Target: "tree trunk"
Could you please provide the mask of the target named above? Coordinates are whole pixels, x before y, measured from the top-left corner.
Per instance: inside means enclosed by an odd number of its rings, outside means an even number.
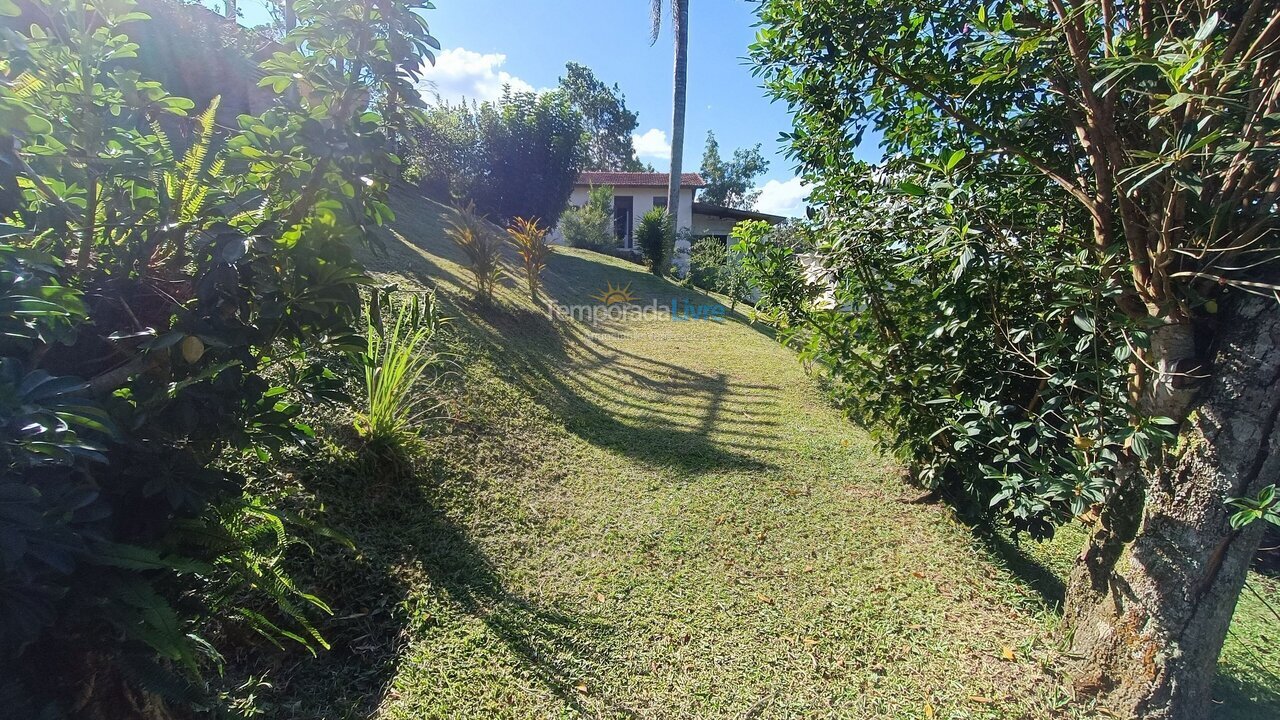
[[[1077,679],[1077,691],[1101,695],[1114,712],[1147,720],[1201,720],[1207,717],[1217,662],[1237,600],[1264,530],[1260,522],[1236,532],[1229,524],[1228,498],[1254,495],[1280,475],[1280,302],[1248,295],[1224,304],[1209,376],[1181,426],[1176,446],[1166,449],[1163,463],[1126,477],[1077,562],[1068,591],[1065,621],[1072,638],[1072,651],[1082,659],[1083,674]],[[1152,341],[1152,352],[1181,344]],[[1151,358],[1160,367],[1167,367],[1168,356]]]
[[[672,232],[679,232],[679,204],[682,176],[682,166],[686,116],[689,7],[689,0],[673,0],[676,4],[673,23],[673,32],[675,39],[675,58],[674,65],[672,143],[668,199],[668,211],[670,215]]]

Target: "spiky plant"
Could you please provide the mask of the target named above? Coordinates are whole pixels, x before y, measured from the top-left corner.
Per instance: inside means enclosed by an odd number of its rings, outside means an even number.
[[[363,358],[367,407],[358,419],[359,430],[370,440],[383,445],[396,446],[413,433],[415,424],[429,411],[419,393],[419,384],[441,360],[440,354],[432,350],[431,341],[444,323],[433,293],[421,297],[415,296],[408,302],[385,302],[377,296],[371,301],[368,316],[367,351]]]
[[[483,217],[476,213],[474,202],[462,206],[455,207],[445,232],[459,247],[467,257],[468,267],[476,280],[476,300],[484,304],[491,304],[493,296],[493,288],[501,278],[503,273],[500,256],[500,241]]]
[[[516,217],[507,229],[509,239],[520,256],[524,266],[531,299],[536,303],[540,286],[540,275],[552,250],[551,246],[548,242],[548,229],[542,226],[537,219],[528,219]]]
[[[663,208],[654,208],[643,216],[636,233],[636,239],[653,274],[662,276],[669,258],[672,241],[672,225],[671,216]]]

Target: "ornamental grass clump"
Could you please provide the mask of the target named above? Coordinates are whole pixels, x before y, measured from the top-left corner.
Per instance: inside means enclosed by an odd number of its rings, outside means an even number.
[[[446,321],[440,316],[434,293],[397,303],[375,297],[370,304],[367,339],[368,347],[363,357],[366,398],[365,409],[357,418],[357,426],[362,435],[375,444],[395,447],[414,434],[418,424],[429,410],[421,392],[421,383],[440,362],[441,355],[432,349],[432,341]]]

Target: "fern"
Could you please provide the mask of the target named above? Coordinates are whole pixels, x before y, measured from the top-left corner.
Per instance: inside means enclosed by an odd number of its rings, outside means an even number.
[[[168,215],[171,224],[175,229],[173,240],[178,261],[185,261],[188,236],[192,225],[204,217],[211,195],[216,188],[225,169],[225,160],[218,152],[211,155],[214,139],[216,113],[220,105],[220,97],[215,95],[207,108],[194,119],[198,131],[192,143],[180,161],[176,160],[172,141],[161,125],[155,119],[151,123],[152,133],[156,142],[158,159],[156,166],[166,168],[158,177],[152,177],[159,192],[162,211]]]

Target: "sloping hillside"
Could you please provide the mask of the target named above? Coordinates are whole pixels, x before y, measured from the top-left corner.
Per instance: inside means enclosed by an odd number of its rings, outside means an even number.
[[[270,717],[492,718],[575,717],[720,718],[1027,718],[1095,716],[1055,676],[1053,595],[1062,591],[1050,558],[1069,558],[1070,550],[1042,548],[1043,564],[997,537],[980,540],[945,508],[905,504],[897,470],[827,403],[792,354],[739,313],[715,320],[639,319],[590,325],[557,318],[529,302],[522,281],[506,280],[494,308],[474,308],[460,255],[440,233],[443,207],[398,191],[395,228],[385,253],[368,259],[373,271],[405,288],[436,287],[454,318],[455,376],[442,380],[440,417],[400,478],[382,477],[349,449],[333,446],[298,466],[301,487],[327,508],[330,523],[353,538],[356,550],[328,553],[314,579],[337,613],[326,629],[335,649],[296,672],[285,657],[253,661],[271,685],[256,690]],[[637,266],[584,251],[559,249],[544,275],[546,295],[556,305],[591,304],[607,288],[627,288],[639,303],[712,305],[712,298],[649,275]],[[1263,710],[1242,700],[1241,714]]]

